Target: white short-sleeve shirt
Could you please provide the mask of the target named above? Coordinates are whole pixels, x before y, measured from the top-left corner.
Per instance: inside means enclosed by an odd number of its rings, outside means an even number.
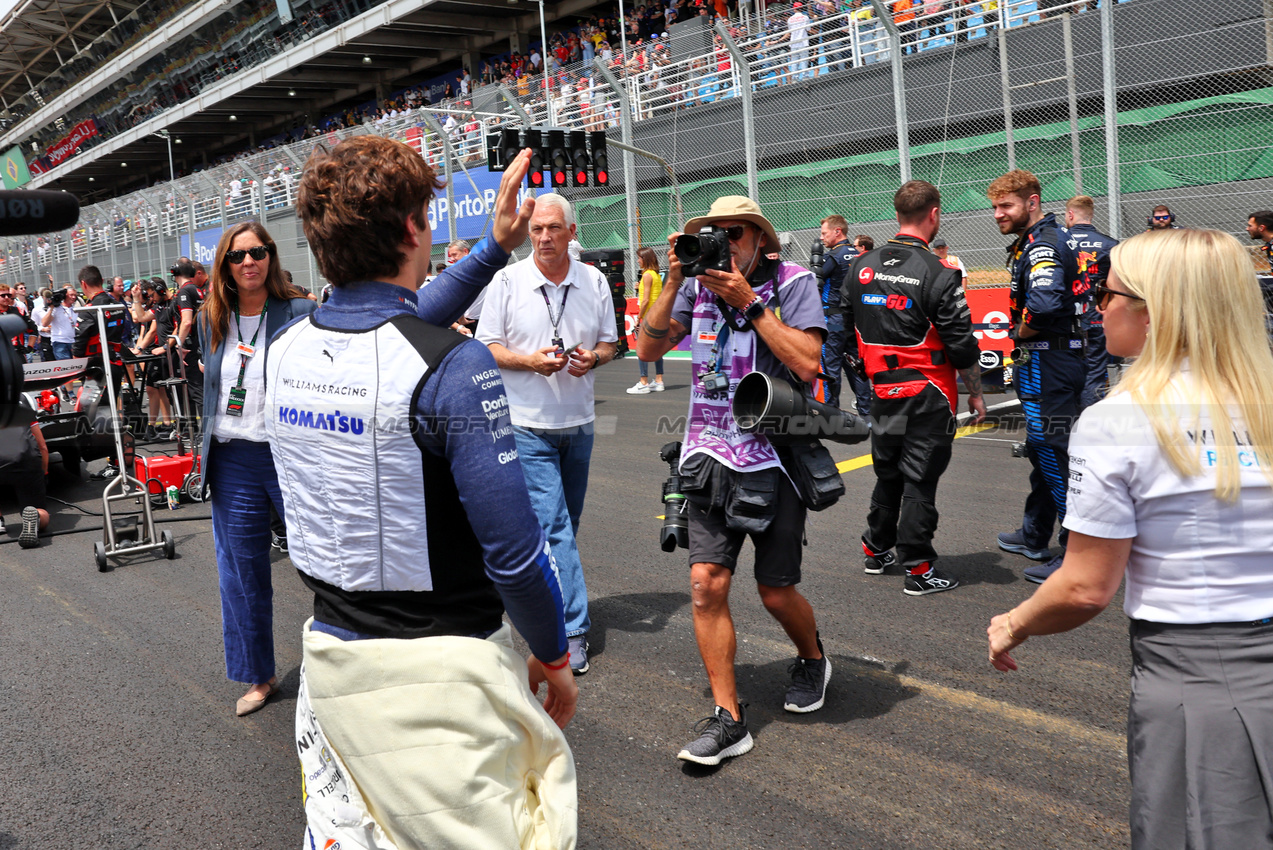
[[[1183,412],[1174,436],[1197,450],[1203,474],[1183,479],[1168,461],[1143,410],[1125,393],[1116,393],[1086,410],[1070,434],[1070,477],[1065,528],[1091,536],[1109,539],[1134,538],[1128,565],[1124,609],[1131,619],[1178,624],[1254,621],[1273,616],[1273,492],[1242,424],[1236,427],[1242,488],[1239,500],[1229,505],[1215,498],[1215,470],[1218,459],[1211,421],[1205,417],[1195,426]]]
[[[502,270],[487,288],[476,338],[485,344],[498,343],[518,354],[530,354],[550,345],[555,334],[549,317],[560,315],[556,330],[566,348],[579,343],[584,349],[594,349],[599,342],[617,343],[617,329],[610,287],[599,271],[572,258],[568,275],[560,287],[548,281],[539,270],[531,256]],[[531,371],[502,371],[513,424],[523,427],[558,429],[591,423],[594,418],[594,375],[591,371],[580,377],[571,376],[565,368],[547,377]]]

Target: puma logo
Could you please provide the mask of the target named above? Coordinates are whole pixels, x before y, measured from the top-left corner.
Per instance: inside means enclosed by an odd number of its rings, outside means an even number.
[[[333,355],[329,353],[325,348],[322,352],[323,355],[328,357],[334,366],[334,359]]]

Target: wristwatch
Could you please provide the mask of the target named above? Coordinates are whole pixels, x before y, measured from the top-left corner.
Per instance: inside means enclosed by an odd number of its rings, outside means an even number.
[[[765,311],[765,301],[758,295],[744,308],[744,316],[747,321],[753,322],[763,315]]]

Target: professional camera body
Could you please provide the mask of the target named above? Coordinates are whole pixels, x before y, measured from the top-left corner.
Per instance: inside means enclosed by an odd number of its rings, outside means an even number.
[[[688,520],[686,499],[682,491],[682,482],[679,472],[679,467],[682,442],[676,441],[664,445],[660,452],[660,458],[669,465],[670,475],[663,485],[662,492],[665,513],[663,526],[660,531],[660,546],[663,551],[671,552],[678,548],[688,548]]]
[[[52,293],[52,303],[54,306],[63,304],[67,296],[67,293],[65,289],[55,289]]]
[[[713,269],[727,272],[732,270],[732,257],[728,236],[723,229],[713,226],[705,226],[696,234],[683,234],[674,239],[673,252],[681,264],[683,274],[687,277],[697,276],[707,269]]]

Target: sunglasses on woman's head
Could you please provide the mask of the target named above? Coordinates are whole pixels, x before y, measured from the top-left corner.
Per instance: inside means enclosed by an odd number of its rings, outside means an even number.
[[[246,256],[251,256],[252,259],[259,262],[264,260],[273,252],[268,246],[262,245],[258,245],[248,249],[227,251],[225,257],[232,264],[237,265],[243,263]]]
[[[1093,301],[1097,309],[1102,310],[1106,309],[1110,296],[1117,295],[1144,302],[1144,298],[1131,293],[1113,290],[1103,285],[1097,284],[1092,289],[1093,297]]]

